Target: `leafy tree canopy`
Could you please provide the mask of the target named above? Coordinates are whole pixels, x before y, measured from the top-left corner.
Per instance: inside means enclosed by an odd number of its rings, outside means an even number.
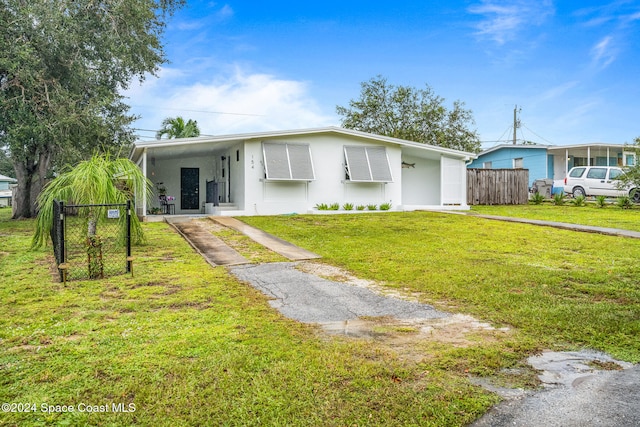
[[[632,144],[627,145],[626,150],[631,152],[635,152],[636,156],[636,160],[634,165],[627,168],[625,170],[626,173],[621,177],[619,185],[620,188],[625,188],[629,187],[639,189],[636,191],[640,191],[640,163],[639,164],[640,156],[640,137],[636,137]]]
[[[12,163],[6,152],[1,148],[0,149],[0,174],[3,175],[7,176],[12,177],[15,175]]]
[[[165,60],[160,40],[165,26],[164,18],[182,4],[185,0],[0,0],[0,148],[8,148],[18,181],[14,217],[29,217],[35,214],[35,199],[57,166],[88,157],[98,147],[110,148],[129,144],[133,137],[128,126],[133,119],[120,94],[136,76],[142,81],[147,73],[155,73]]]
[[[361,84],[362,88],[360,98],[349,102],[349,107],[337,106],[336,111],[342,117],[340,125],[346,128],[454,149],[470,152],[480,152],[480,141],[476,131],[471,129],[475,124],[471,111],[466,109],[461,101],[454,101],[452,109],[447,109],[444,104],[444,99],[436,95],[428,84],[423,90],[405,86],[395,86],[388,83],[386,78],[378,76]]]
[[[200,135],[200,130],[196,121],[190,119],[186,121],[181,117],[179,116],[175,118],[168,117],[164,119],[162,123],[162,127],[156,134],[156,138],[159,139],[166,135],[168,139],[175,138],[183,138],[196,137]]]

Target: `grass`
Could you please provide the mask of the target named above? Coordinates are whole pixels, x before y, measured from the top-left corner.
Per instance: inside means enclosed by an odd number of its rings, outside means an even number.
[[[548,204],[536,205],[490,206],[473,206],[471,211],[481,214],[527,218],[539,220],[545,220],[587,225],[640,231],[640,209],[637,205],[630,209],[622,209],[612,204],[600,208],[595,204],[589,204],[579,207],[570,205],[556,206]]]
[[[636,240],[568,231],[523,224],[511,224],[466,216],[423,212],[377,215],[323,217],[303,216],[284,218],[246,217],[245,221],[322,255],[327,262],[344,268],[363,278],[383,280],[386,286],[420,293],[422,300],[445,310],[470,314],[497,325],[507,325],[517,330],[509,339],[497,344],[463,349],[446,350],[440,355],[455,354],[447,363],[452,369],[483,371],[497,368],[512,355],[533,352],[542,348],[594,348],[632,362],[640,362],[640,342],[636,339],[640,331],[640,287],[637,281],[637,260],[640,256],[640,241]]]
[[[494,403],[497,398],[470,384],[464,375],[441,366],[407,363],[387,348],[370,341],[332,338],[320,333],[316,327],[287,320],[269,306],[267,297],[231,277],[224,268],[211,268],[165,223],[143,223],[149,243],[135,248],[135,277],[120,276],[98,281],[71,281],[66,286],[52,280],[50,248],[34,251],[28,249],[35,221],[8,221],[9,210],[0,210],[0,270],[3,276],[0,299],[0,402],[35,403],[36,413],[0,413],[0,425],[152,425],[156,426],[207,425],[467,425]],[[121,413],[78,412],[79,405],[135,404],[135,412]],[[41,405],[75,405],[74,413],[43,413]]]
[[[412,343],[420,358],[406,359],[397,349],[375,340],[328,337],[315,327],[288,320],[269,306],[267,297],[232,278],[223,267],[211,268],[165,223],[143,223],[148,243],[135,249],[135,277],[119,276],[101,281],[69,281],[66,287],[52,280],[52,249],[29,251],[34,221],[8,221],[9,211],[0,209],[0,302],[0,401],[58,405],[135,404],[135,413],[0,413],[0,425],[306,425],[463,426],[485,412],[498,398],[469,383],[468,374],[485,375],[523,386],[535,386],[533,373],[509,379],[503,370],[522,368],[525,356],[549,348],[556,350],[589,347],[631,362],[640,362],[640,287],[637,282],[640,241],[488,220],[475,217],[426,212],[349,215],[247,217],[243,220],[324,256],[323,262],[342,267],[362,278],[381,281],[384,287],[412,293],[443,310],[471,315],[497,326],[508,326],[512,332],[487,339],[469,333],[467,346],[426,339]],[[608,212],[622,226],[625,214],[631,223],[638,210],[544,205],[521,210],[521,215],[573,215],[575,221],[604,221]],[[258,262],[278,260],[232,233],[219,231],[221,237]],[[409,336],[414,332],[409,326],[380,327],[378,332]]]

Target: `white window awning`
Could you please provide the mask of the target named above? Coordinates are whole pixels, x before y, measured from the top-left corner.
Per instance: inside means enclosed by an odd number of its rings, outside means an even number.
[[[286,180],[309,181],[315,180],[315,174],[309,144],[298,144],[271,142],[263,142],[262,146],[263,151],[266,179],[271,180]]]
[[[384,146],[344,146],[344,150],[347,172],[349,180],[355,182],[393,182],[389,160]]]

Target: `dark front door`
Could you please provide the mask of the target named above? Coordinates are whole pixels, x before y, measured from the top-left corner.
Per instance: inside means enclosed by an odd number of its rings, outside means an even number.
[[[199,209],[199,168],[181,168],[181,210],[188,210]]]

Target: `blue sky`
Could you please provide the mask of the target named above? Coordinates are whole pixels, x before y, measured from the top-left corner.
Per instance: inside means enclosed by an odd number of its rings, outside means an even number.
[[[136,81],[126,93],[133,112],[143,117],[134,124],[142,140],[151,138],[164,117],[180,116],[197,120],[203,134],[210,135],[340,125],[335,106],[345,106],[360,95],[361,83],[381,74],[392,84],[421,88],[428,84],[450,107],[456,99],[472,110],[484,149],[512,138],[513,109],[518,105],[521,124],[516,138],[548,144],[565,145],[592,142],[625,143],[640,135],[640,2],[480,0],[435,2],[410,0],[380,1],[235,1],[221,2],[192,0],[169,21],[164,42],[170,63],[163,66],[158,78],[150,77],[140,86]]]

